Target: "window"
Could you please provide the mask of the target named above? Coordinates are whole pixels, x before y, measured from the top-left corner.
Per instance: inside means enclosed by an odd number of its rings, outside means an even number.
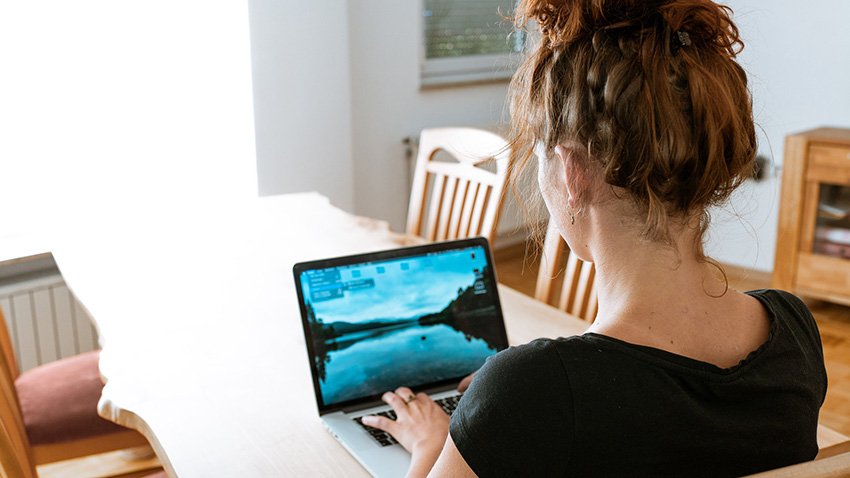
[[[525,32],[514,30],[512,21],[501,18],[514,12],[515,0],[423,0],[423,38],[421,80],[422,86],[507,79],[513,74],[525,43]]]

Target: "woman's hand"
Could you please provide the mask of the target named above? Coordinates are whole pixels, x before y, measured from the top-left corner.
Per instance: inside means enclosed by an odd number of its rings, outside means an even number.
[[[412,459],[410,475],[420,475],[413,470],[428,472],[436,461],[446,441],[448,434],[450,418],[429,396],[423,393],[415,394],[407,387],[400,387],[393,392],[387,392],[382,396],[382,400],[390,405],[397,415],[397,421],[378,416],[364,416],[361,421],[366,425],[381,429],[389,433],[406,449],[413,455]]]
[[[462,379],[457,388],[458,393],[464,393],[468,388],[475,375],[476,372],[473,372],[473,373],[467,376],[463,379]]]

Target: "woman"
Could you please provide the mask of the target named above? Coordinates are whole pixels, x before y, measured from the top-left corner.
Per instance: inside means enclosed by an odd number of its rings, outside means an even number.
[[[581,259],[595,263],[599,303],[598,317],[585,335],[555,340],[543,339],[504,351],[489,360],[476,375],[451,420],[427,397],[403,387],[383,397],[398,412],[397,422],[372,416],[362,421],[392,433],[413,455],[409,476],[696,476],[738,476],[815,458],[818,413],[827,387],[819,334],[811,314],[801,301],[788,293],[768,290],[743,293],[730,289],[702,248],[709,207],[722,203],[753,170],[756,142],[746,75],[734,59],[742,45],[728,9],[707,0],[525,0],[518,8],[517,23],[534,20],[542,30],[541,42],[516,74],[511,85],[512,146],[524,154],[514,167],[517,171],[536,154],[541,194],[564,239]]]

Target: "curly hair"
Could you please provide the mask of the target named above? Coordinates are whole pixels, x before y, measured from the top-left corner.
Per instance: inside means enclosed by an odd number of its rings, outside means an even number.
[[[668,230],[669,218],[699,216],[699,244],[709,223],[708,207],[724,202],[738,185],[753,173],[757,144],[746,74],[735,60],[743,45],[729,8],[707,0],[522,0],[513,21],[522,29],[530,19],[537,23],[543,36],[515,75],[510,86],[510,104],[512,119],[511,146],[517,153],[510,168],[514,180],[533,154],[534,144],[541,143],[549,156],[557,145],[577,144],[600,170],[605,182],[626,192],[645,217],[641,234],[651,240],[672,243]]]

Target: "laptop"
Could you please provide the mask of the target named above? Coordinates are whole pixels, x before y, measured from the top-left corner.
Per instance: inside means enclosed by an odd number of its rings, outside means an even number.
[[[411,461],[408,452],[389,435],[360,423],[359,417],[380,413],[395,419],[390,407],[380,400],[381,394],[406,385],[416,392],[426,392],[446,410],[452,411],[460,398],[456,388],[461,379],[478,369],[488,357],[508,347],[488,241],[484,238],[473,238],[300,263],[293,269],[318,411],[322,422],[335,438],[375,477],[403,477]]]

